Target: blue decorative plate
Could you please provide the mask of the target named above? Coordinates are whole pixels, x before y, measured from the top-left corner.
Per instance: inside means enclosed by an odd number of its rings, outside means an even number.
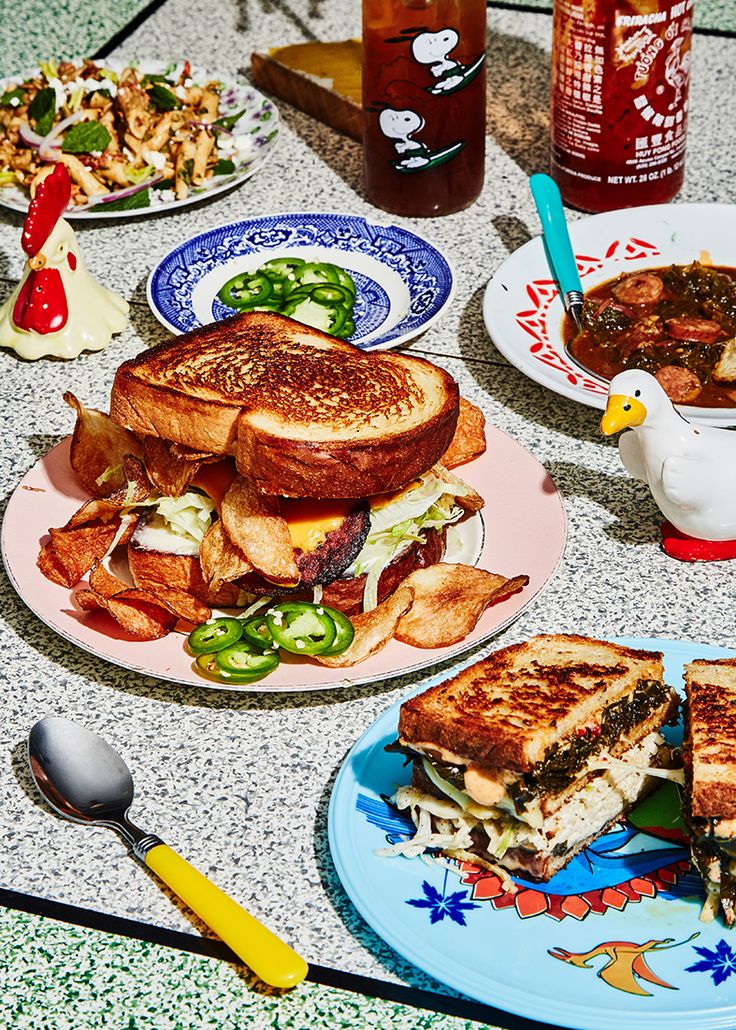
[[[335,866],[346,891],[362,916],[393,948],[429,974],[466,995],[522,1016],[584,1030],[640,1030],[645,1027],[713,1030],[736,1027],[736,936],[719,919],[706,925],[698,920],[703,896],[700,878],[690,865],[688,847],[680,826],[677,789],[669,783],[580,855],[546,885],[520,881],[516,895],[505,892],[497,875],[461,863],[426,858],[379,858],[374,852],[410,833],[413,827],[382,800],[408,779],[401,755],[385,753],[384,746],[396,738],[399,702],[380,717],[351,750],[336,780],[329,809],[329,842]],[[627,646],[664,651],[667,682],[681,689],[683,664],[697,658],[735,657],[733,650],[667,639],[620,639]]]
[[[399,226],[375,223],[356,216],[325,213],[284,213],[216,227],[181,244],[165,256],[153,270],[148,281],[148,301],[156,317],[174,333],[182,333],[236,313],[218,300],[217,292],[236,273],[254,270],[269,259],[293,255],[311,261],[331,262],[347,270],[356,283],[355,333],[350,340],[365,349],[387,348],[403,343],[428,328],[449,304],[454,291],[453,273],[447,257],[419,236]]]

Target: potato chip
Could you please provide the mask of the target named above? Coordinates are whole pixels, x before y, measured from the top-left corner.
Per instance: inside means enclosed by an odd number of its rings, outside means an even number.
[[[461,479],[450,472],[442,465],[438,464],[433,466],[432,470],[442,481],[447,483],[458,490],[456,497],[456,503],[466,511],[475,512],[483,508],[485,504],[483,497]]]
[[[204,623],[212,617],[211,608],[192,595],[175,587],[156,585],[153,591],[151,587],[145,588],[159,600],[163,602],[182,620],[196,624]]]
[[[180,555],[130,546],[127,553],[129,570],[136,586],[158,593],[161,588],[173,588],[199,600],[208,606],[232,607],[237,605],[241,593],[240,588],[233,583],[226,583],[214,591],[210,590],[204,577],[199,555]]]
[[[473,630],[482,614],[488,606],[501,600],[522,589],[529,581],[527,576],[517,576],[512,579],[467,565],[440,563],[412,572],[403,583],[413,588],[414,598],[410,610],[401,616],[395,634],[396,639],[416,647],[429,648],[444,647],[461,641]]]
[[[89,578],[90,590],[104,600],[115,600],[127,606],[115,613],[108,606],[108,610],[116,619],[121,612],[124,616],[131,604],[138,606],[144,604],[165,609],[180,619],[197,624],[207,621],[212,615],[211,609],[191,595],[177,588],[156,583],[154,588],[137,586],[133,588],[112,573],[103,564],[97,564],[92,568]],[[171,621],[167,618],[157,619],[163,625]],[[126,629],[133,632],[129,625],[123,622]],[[87,598],[84,602],[92,604],[92,599]],[[150,616],[150,608],[146,610]]]
[[[125,454],[142,455],[142,445],[133,434],[119,426],[106,414],[95,409],[88,409],[70,392],[65,392],[64,401],[76,411],[77,418],[72,437],[70,453],[70,463],[77,478],[86,491],[96,497],[103,497],[124,484],[122,462]]]
[[[402,617],[412,606],[414,589],[406,579],[397,590],[373,610],[352,617],[355,635],[350,647],[341,654],[333,656],[313,656],[320,664],[333,668],[352,666],[361,662],[383,648],[394,635]]]
[[[178,497],[185,491],[198,472],[201,462],[197,460],[187,460],[172,453],[170,446],[163,440],[157,437],[150,436],[145,438],[143,452],[146,471],[155,488],[164,496]]]
[[[64,528],[70,528],[98,520],[106,522],[117,516],[122,508],[135,506],[148,498],[151,489],[151,485],[142,462],[136,457],[127,454],[123,459],[121,466],[123,477],[123,484],[107,497],[99,497],[86,501],[71,517]]]
[[[89,583],[90,589],[106,598],[109,598],[128,589],[130,585],[114,575],[102,564],[98,563],[92,569],[89,578]]]
[[[163,603],[158,601],[148,592],[131,589],[107,598],[91,589],[84,589],[76,592],[74,596],[76,601],[83,610],[104,609],[130,634],[141,640],[155,640],[166,636],[175,626],[179,617]]]
[[[223,584],[228,584],[254,570],[252,565],[230,539],[225,530],[221,519],[212,524],[202,540],[199,557],[204,578],[211,591],[218,592]]]
[[[119,527],[119,519],[108,522],[95,522],[70,528],[50,529],[51,540],[42,549],[37,560],[37,565],[44,575],[53,581],[69,587],[73,586],[80,581],[93,565],[104,557],[112,543]]]
[[[69,573],[59,559],[54,548],[53,543],[49,542],[41,550],[37,559],[37,566],[45,577],[51,581],[64,586],[73,586],[74,584],[69,581]]]
[[[222,500],[221,520],[228,536],[263,577],[276,584],[295,585],[300,579],[288,526],[279,513],[278,500],[258,493],[253,483],[238,474]]]
[[[485,452],[486,448],[485,423],[485,418],[481,410],[475,405],[461,397],[460,402],[458,423],[452,441],[439,462],[446,468],[452,468],[475,459]]]
[[[195,450],[184,445],[174,442],[170,442],[168,446],[172,456],[184,461],[204,463],[212,463],[222,460],[222,455],[214,454],[207,451]]]

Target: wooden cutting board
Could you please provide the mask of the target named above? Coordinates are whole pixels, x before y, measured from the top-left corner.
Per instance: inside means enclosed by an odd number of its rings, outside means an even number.
[[[362,42],[354,39],[337,42],[310,42],[269,49],[268,53],[253,52],[252,57],[252,77],[257,86],[359,142],[362,138],[361,79],[362,55]]]

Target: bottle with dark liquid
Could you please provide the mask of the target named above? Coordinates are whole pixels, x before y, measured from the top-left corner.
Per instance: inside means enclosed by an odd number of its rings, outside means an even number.
[[[485,142],[485,84],[486,0],[363,0],[363,36],[364,184],[368,200],[387,211],[406,216],[432,216],[448,214],[464,208],[478,196],[483,186]]]
[[[626,207],[667,202],[681,190],[684,174],[693,0],[554,0],[551,130],[551,174],[568,204],[586,211],[597,212]]]

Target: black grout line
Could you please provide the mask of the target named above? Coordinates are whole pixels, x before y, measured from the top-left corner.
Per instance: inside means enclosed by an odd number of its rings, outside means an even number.
[[[241,961],[221,940],[198,936],[39,897],[7,889],[0,888],[0,906],[79,926],[242,965]],[[511,1030],[555,1030],[552,1025],[516,1016],[464,997],[455,997],[310,963],[306,981],[341,990],[472,1020],[486,1025],[497,1024]]]
[[[98,60],[108,56],[115,49],[120,45],[165,4],[166,0],[151,0],[132,20],[125,25],[90,56],[94,60]]]

